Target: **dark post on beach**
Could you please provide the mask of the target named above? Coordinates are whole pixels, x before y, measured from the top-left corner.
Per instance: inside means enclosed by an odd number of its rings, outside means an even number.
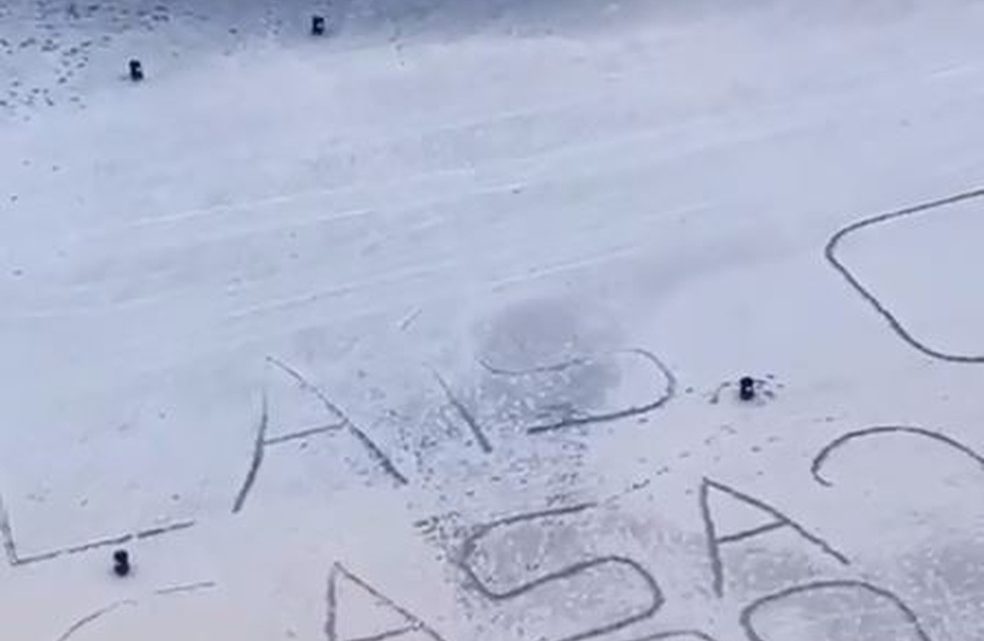
[[[131,569],[130,564],[129,555],[127,551],[122,549],[114,552],[113,556],[114,564],[113,570],[116,575],[120,577],[124,577],[128,575]]]
[[[132,81],[137,82],[144,79],[144,74],[141,62],[135,59],[131,59],[129,62],[129,76]]]
[[[752,401],[755,397],[755,381],[752,377],[744,376],[739,380],[739,398],[743,401]]]

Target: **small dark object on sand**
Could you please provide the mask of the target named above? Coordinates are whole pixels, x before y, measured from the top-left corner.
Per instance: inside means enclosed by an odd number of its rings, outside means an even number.
[[[312,16],[311,27],[311,34],[315,36],[321,36],[325,34],[326,29],[326,25],[325,18],[319,15]]]
[[[755,381],[752,377],[744,376],[739,380],[739,398],[743,401],[750,401],[754,399],[756,394],[755,389]]]
[[[128,552],[125,550],[116,550],[113,555],[114,565],[113,569],[115,574],[120,577],[124,577],[128,575],[131,569]]]
[[[129,60],[129,71],[130,79],[135,82],[142,81],[144,78],[144,74],[141,62],[135,59]]]

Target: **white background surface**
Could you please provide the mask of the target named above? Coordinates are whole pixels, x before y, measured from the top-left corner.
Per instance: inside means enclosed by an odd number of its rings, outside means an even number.
[[[193,519],[196,527],[130,545],[137,573],[123,582],[109,574],[110,547],[0,570],[0,628],[4,639],[52,641],[93,611],[131,600],[71,635],[86,639],[324,639],[327,573],[338,560],[452,640],[564,639],[617,617],[646,599],[633,579],[608,568],[497,603],[471,590],[456,561],[469,528],[513,514],[598,501],[550,538],[536,524],[483,552],[487,574],[511,586],[592,555],[618,554],[640,562],[659,584],[667,602],[654,617],[601,638],[617,641],[675,629],[698,629],[720,641],[740,640],[739,611],[763,595],[811,580],[862,579],[894,592],[913,608],[932,640],[984,639],[983,466],[930,440],[896,435],[860,439],[838,451],[824,469],[835,485],[823,488],[809,476],[811,457],[838,435],[876,425],[906,425],[941,431],[982,453],[981,365],[956,365],[927,357],[906,344],[824,259],[823,246],[839,228],[865,217],[974,188],[984,181],[982,4],[885,0],[870,3],[679,3],[484,5],[335,5],[331,39],[306,38],[307,5],[104,3],[74,16],[63,2],[0,2],[0,279],[0,491],[20,557]],[[844,261],[929,343],[964,353],[981,353],[982,203],[972,202],[866,230],[845,242]],[[697,490],[706,476],[772,504],[852,559],[844,569],[787,529],[726,547],[724,597],[714,595]],[[758,632],[765,641],[919,639],[886,604],[847,594],[762,611]],[[268,448],[242,512],[230,513],[250,464],[265,395],[270,437],[338,422],[338,417],[267,358],[296,368],[378,445],[408,482],[400,485],[345,428]],[[640,348],[657,356],[677,379],[674,398],[643,416],[527,436],[543,412],[607,412],[647,403],[668,381],[622,351]],[[775,398],[741,405],[722,384],[746,373],[762,380]],[[511,379],[487,371],[548,366],[574,358],[593,359],[583,367]],[[756,513],[731,515],[726,497],[714,508],[721,534],[754,526]],[[478,420],[493,451],[483,452],[434,374]],[[339,641],[380,633],[372,608],[348,620]],[[122,77],[130,56],[142,58],[148,80],[135,86]],[[203,580],[215,587],[178,596],[153,591]]]

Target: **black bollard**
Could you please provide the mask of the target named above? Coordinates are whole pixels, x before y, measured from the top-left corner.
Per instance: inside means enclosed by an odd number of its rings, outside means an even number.
[[[129,62],[129,71],[130,79],[135,82],[142,81],[144,78],[144,74],[141,62],[135,59],[131,59]]]
[[[131,570],[128,551],[124,550],[116,550],[113,555],[114,565],[113,569],[115,574],[120,577],[124,577],[128,575]]]
[[[311,27],[311,34],[315,36],[321,36],[325,34],[326,26],[325,17],[318,15],[312,16]]]
[[[743,401],[752,401],[755,397],[755,381],[752,377],[744,376],[739,380],[739,398]]]

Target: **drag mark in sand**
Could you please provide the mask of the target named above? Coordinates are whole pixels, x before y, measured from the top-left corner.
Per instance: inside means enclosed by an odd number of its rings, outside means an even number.
[[[863,581],[843,580],[831,580],[814,582],[788,588],[754,600],[741,611],[740,624],[750,641],[769,641],[761,635],[754,624],[755,615],[763,608],[801,595],[814,592],[854,591],[864,593],[890,604],[904,622],[906,628],[914,632],[919,641],[932,641],[921,625],[917,615],[902,599],[892,592]],[[847,612],[845,616],[862,614],[858,612]],[[899,638],[893,633],[890,638]]]
[[[938,432],[918,427],[904,426],[878,426],[849,432],[837,438],[824,447],[814,458],[811,465],[811,473],[816,482],[824,486],[830,487],[834,484],[822,475],[821,469],[832,455],[852,441],[882,435],[906,435],[929,439],[942,444],[975,461],[984,472],[984,457],[966,445],[950,437]]]
[[[245,479],[234,502],[232,512],[237,513],[241,511],[245,503],[247,497],[255,482],[264,457],[266,441],[266,434],[269,422],[268,401],[266,393],[263,394],[262,409],[250,465]]]
[[[801,537],[843,565],[850,565],[849,559],[821,538],[812,533],[779,510],[763,501],[721,483],[705,478],[701,485],[699,499],[700,509],[705,531],[708,556],[711,566],[714,593],[719,597],[724,596],[724,567],[721,555],[721,545],[735,543],[753,538],[781,528],[790,528]],[[769,516],[772,520],[760,526],[725,536],[720,535],[710,505],[710,490],[718,491],[738,501],[751,506]]]
[[[984,363],[984,355],[968,355],[948,354],[930,347],[913,336],[900,319],[873,293],[860,280],[837,256],[837,251],[840,244],[848,235],[868,227],[897,220],[973,199],[984,197],[984,187],[960,193],[944,198],[881,214],[858,221],[843,228],[834,234],[825,247],[825,257],[832,266],[848,283],[878,314],[882,316],[896,334],[909,345],[928,356],[949,362],[967,364]],[[968,274],[968,279],[975,276]]]
[[[328,580],[328,588],[326,596],[327,612],[325,631],[328,641],[382,641],[395,638],[408,633],[418,633],[433,641],[446,641],[443,637],[413,613],[398,604],[340,563],[336,562],[332,567]],[[381,610],[389,610],[402,619],[402,623],[392,629],[361,636],[341,638],[338,632],[338,621],[340,613],[339,588],[343,583],[348,583],[351,589],[357,589],[370,595]]]
[[[112,537],[105,538],[65,547],[50,551],[24,556],[20,556],[14,534],[11,518],[0,495],[0,537],[8,564],[13,567],[32,564],[50,560],[60,557],[74,555],[93,550],[126,543],[135,540],[147,539],[190,528],[197,524],[194,520],[182,521]]]
[[[346,430],[367,450],[373,460],[399,485],[406,485],[409,481],[396,467],[392,461],[372,439],[362,430],[334,403],[323,392],[298,371],[282,361],[268,356],[266,361],[292,378],[301,388],[317,397],[326,410],[337,421],[329,424],[268,438],[269,420],[268,401],[266,392],[263,397],[261,414],[253,447],[253,452],[247,473],[233,504],[232,513],[240,513],[256,481],[264,459],[266,448],[314,436]]]
[[[638,612],[563,638],[558,641],[579,641],[612,633],[650,618],[660,610],[665,602],[663,593],[654,577],[636,561],[622,556],[603,556],[572,564],[559,570],[547,573],[508,589],[494,590],[482,580],[472,565],[472,558],[476,553],[479,542],[495,530],[527,522],[581,513],[596,506],[591,502],[570,507],[537,511],[504,518],[478,527],[463,543],[458,563],[465,575],[469,585],[487,599],[496,602],[511,600],[551,583],[563,583],[585,572],[604,566],[619,566],[628,569],[641,578],[650,595],[650,603]]]
[[[659,641],[678,640],[682,639],[704,641],[715,641],[717,640],[700,630],[674,630],[655,633],[632,641]]]
[[[66,641],[79,631],[100,619],[111,614],[123,607],[135,607],[140,605],[138,601],[131,599],[117,601],[94,611],[84,616],[69,627],[56,641]],[[214,588],[217,584],[207,581],[154,590],[153,595],[158,596],[166,596],[175,594],[195,592]]]
[[[434,375],[437,381],[449,402],[469,428],[473,436],[480,447],[485,453],[491,453],[493,449],[485,433],[472,413],[464,404],[453,392],[447,382],[435,370]]]
[[[321,389],[311,383],[302,375],[298,371],[281,361],[272,357],[267,357],[268,362],[279,368],[292,377],[305,389],[315,394],[320,400],[328,411],[339,419],[339,426],[345,428],[366,448],[370,455],[384,471],[400,485],[405,485],[409,483],[408,479],[398,470],[392,461],[371,438],[354,423],[340,408],[327,397]]]
[[[610,422],[647,414],[661,407],[671,400],[676,395],[676,379],[671,370],[653,353],[641,348],[634,348],[612,352],[611,355],[633,355],[642,359],[658,373],[663,382],[663,387],[652,401],[645,404],[614,411],[566,417],[533,425],[526,428],[527,434],[538,434],[562,430],[574,427]],[[511,370],[493,366],[484,361],[479,361],[480,365],[492,375],[516,378],[560,373],[575,367],[582,367],[592,362],[591,358],[576,358],[560,363],[520,370]]]
[[[77,632],[101,618],[111,613],[124,606],[132,607],[137,605],[137,602],[132,600],[121,600],[104,607],[85,616],[69,627],[56,641],[66,641]]]
[[[212,589],[218,586],[216,583],[211,581],[202,581],[204,582],[199,582],[169,587],[155,590],[154,594],[163,596],[180,593],[188,593]]]

